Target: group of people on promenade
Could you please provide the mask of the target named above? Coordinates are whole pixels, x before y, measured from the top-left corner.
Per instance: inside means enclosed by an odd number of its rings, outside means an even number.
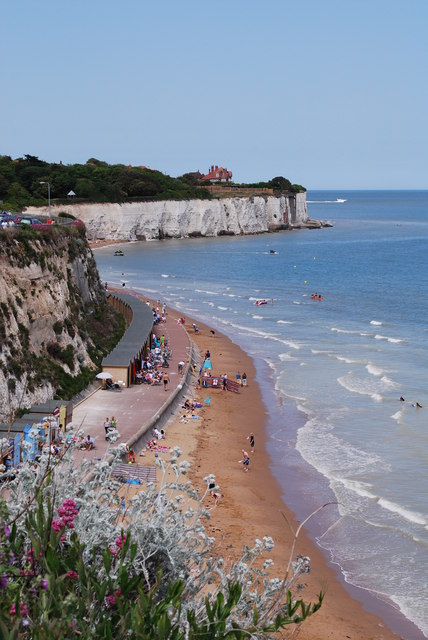
[[[172,352],[168,345],[168,339],[164,332],[159,337],[153,332],[152,339],[152,347],[146,359],[142,361],[140,369],[135,372],[135,384],[161,385],[162,383],[166,392],[170,381],[168,372],[161,370],[169,368],[169,360],[172,356]],[[160,300],[157,306],[152,308],[155,320],[166,321],[166,304],[162,303],[162,308],[160,308]],[[151,303],[147,302],[148,306]]]

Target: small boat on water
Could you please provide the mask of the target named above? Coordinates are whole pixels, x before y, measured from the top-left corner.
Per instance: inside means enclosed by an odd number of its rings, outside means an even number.
[[[344,199],[337,198],[336,202],[339,203],[344,203],[348,200]]]
[[[276,250],[272,249],[270,249],[269,252],[269,254],[278,254],[278,252]]]
[[[122,250],[117,250],[114,252],[114,256],[124,256],[124,254]]]

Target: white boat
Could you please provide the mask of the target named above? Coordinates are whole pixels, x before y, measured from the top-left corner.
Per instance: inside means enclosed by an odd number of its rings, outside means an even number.
[[[344,199],[337,198],[336,202],[339,203],[344,203],[348,200]]]

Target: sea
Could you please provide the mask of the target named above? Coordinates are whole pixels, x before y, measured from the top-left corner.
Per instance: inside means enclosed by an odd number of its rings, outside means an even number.
[[[272,459],[272,469],[282,487],[285,502],[292,507],[301,522],[323,504],[327,504],[307,522],[310,532],[330,558],[350,588],[357,587],[369,609],[370,603],[385,602],[383,616],[391,623],[393,610],[412,623],[401,636],[412,639],[428,636],[428,191],[308,191],[307,196],[309,218],[330,221],[333,227],[314,230],[297,230],[251,236],[186,239],[123,244],[124,257],[113,257],[118,245],[95,250],[101,280],[148,294],[226,334],[253,357],[268,413],[267,447]],[[268,304],[256,305],[258,300],[266,300]],[[323,300],[311,298],[316,292]]]

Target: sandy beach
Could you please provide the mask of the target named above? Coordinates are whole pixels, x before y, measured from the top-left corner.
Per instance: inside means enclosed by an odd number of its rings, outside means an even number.
[[[219,389],[196,389],[196,381],[188,393],[205,405],[199,412],[199,418],[186,423],[178,422],[183,410],[177,414],[167,427],[167,445],[178,445],[183,451],[183,457],[191,462],[190,477],[195,487],[203,494],[205,486],[202,478],[213,472],[224,496],[217,506],[210,497],[211,519],[208,525],[209,533],[217,539],[216,548],[223,556],[239,558],[244,544],[251,545],[255,539],[267,535],[272,536],[276,544],[272,557],[275,563],[274,574],[281,577],[287,565],[295,531],[299,525],[294,515],[282,501],[280,487],[270,471],[270,460],[264,446],[266,414],[259,387],[254,381],[255,371],[252,359],[228,338],[218,332],[212,333],[209,328],[198,322],[199,333],[193,333],[190,319],[186,317],[186,327],[202,355],[209,349],[215,376],[225,373],[234,380],[236,372],[246,372],[249,384],[237,394]],[[313,602],[320,590],[326,594],[321,610],[302,625],[298,636],[304,640],[340,639],[349,638],[355,640],[389,640],[400,638],[387,627],[382,619],[364,610],[363,605],[348,593],[322,551],[311,541],[303,529],[294,553],[311,557],[311,573],[304,576],[299,581],[305,585],[300,597]],[[242,449],[249,451],[251,460],[249,471],[245,472],[239,461],[242,457]],[[252,431],[255,437],[255,449],[253,454],[247,437]],[[149,452],[144,459],[147,464],[153,454]],[[206,396],[210,397],[210,406],[205,406]]]

